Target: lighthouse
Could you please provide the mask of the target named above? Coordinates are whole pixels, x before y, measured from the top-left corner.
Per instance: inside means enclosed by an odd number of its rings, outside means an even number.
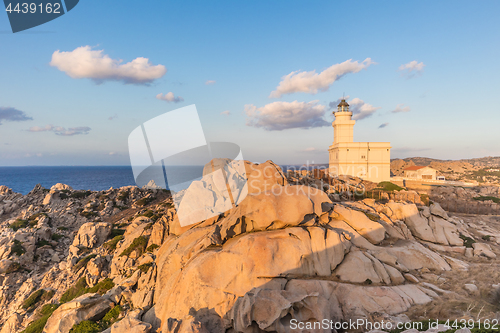
[[[349,104],[343,98],[337,107],[337,111],[333,112],[335,119],[332,124],[334,132],[333,143],[329,148],[329,173],[333,176],[339,176],[346,175],[358,177],[368,181],[377,182],[386,181],[390,180],[390,142],[354,142],[353,138],[354,126],[356,121],[352,119],[352,113],[349,109]]]

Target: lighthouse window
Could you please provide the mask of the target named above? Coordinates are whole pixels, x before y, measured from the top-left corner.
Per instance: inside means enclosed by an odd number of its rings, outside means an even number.
[[[361,159],[366,159],[366,156],[365,155],[361,155]]]

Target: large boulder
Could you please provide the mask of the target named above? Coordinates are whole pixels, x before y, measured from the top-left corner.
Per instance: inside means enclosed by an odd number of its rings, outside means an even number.
[[[148,323],[141,321],[141,317],[142,311],[140,310],[135,310],[130,312],[121,320],[112,325],[110,329],[110,333],[146,333],[150,332],[152,325]]]
[[[73,241],[72,245],[76,247],[81,247],[93,248],[102,245],[108,238],[111,233],[112,227],[111,223],[99,222],[90,222],[82,225],[79,230]]]
[[[53,185],[50,190],[59,190],[57,191],[67,190],[71,191],[74,189],[70,186],[65,184],[60,183],[56,183],[58,184]]]
[[[334,210],[339,216],[342,219],[354,229],[361,235],[368,240],[373,244],[377,244],[384,240],[385,236],[385,228],[379,223],[375,222],[371,220],[362,212],[354,210],[338,205],[334,206]]]
[[[68,333],[73,326],[85,320],[97,321],[103,318],[104,316],[114,305],[110,300],[97,294],[85,294],[67,303],[63,304],[57,309],[53,313],[48,320],[42,333]]]

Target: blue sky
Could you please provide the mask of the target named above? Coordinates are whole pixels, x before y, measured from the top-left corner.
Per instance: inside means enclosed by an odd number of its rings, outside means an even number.
[[[500,3],[496,1],[398,1],[386,2],[364,1],[348,2],[318,1],[182,1],[112,2],[84,0],[62,17],[24,32],[11,34],[6,12],[0,16],[0,165],[124,165],[129,163],[127,140],[132,130],[151,118],[187,105],[196,104],[208,141],[227,141],[239,144],[245,158],[254,161],[272,160],[281,164],[324,163],[328,160],[327,150],[333,139],[330,104],[346,93],[355,110],[363,110],[355,127],[355,141],[391,141],[393,157],[424,156],[443,159],[456,159],[499,155],[500,55]],[[153,73],[146,84],[138,79],[144,73],[127,72],[122,68],[112,75],[101,73],[98,64],[90,63],[75,77],[76,50],[108,58],[124,60],[120,65],[146,57]],[[280,96],[270,97],[287,75],[294,72],[293,85]],[[170,93],[184,100],[177,103],[155,98]],[[287,123],[279,123],[291,108],[297,112]],[[52,57],[57,50],[65,56],[55,62]],[[357,70],[346,70],[341,64],[346,62]],[[312,81],[302,77],[324,73]],[[407,63],[411,70],[400,70]]]

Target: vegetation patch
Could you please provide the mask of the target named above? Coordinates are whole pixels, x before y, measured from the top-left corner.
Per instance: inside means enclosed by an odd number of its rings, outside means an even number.
[[[42,317],[38,319],[33,321],[28,325],[26,329],[21,332],[22,333],[42,333],[48,319],[52,314],[59,306],[58,304],[45,304],[41,309],[39,313]]]
[[[148,247],[147,247],[146,251],[149,252],[153,253],[152,252],[156,249],[159,248],[159,245],[155,244],[152,244]]]
[[[91,194],[91,191],[74,191],[70,196],[71,198],[80,199],[85,198]]]
[[[36,247],[39,248],[47,245],[52,246],[52,244],[48,241],[44,240],[40,240],[36,242]]]
[[[17,256],[21,256],[22,254],[26,253],[26,251],[22,244],[19,240],[14,239],[13,243],[14,243],[12,247],[11,248],[11,253],[15,253]]]
[[[145,197],[135,202],[135,205],[142,207],[145,206],[154,200],[154,198],[150,197]]]
[[[9,225],[9,227],[15,231],[20,230],[18,229],[26,228],[29,224],[28,220],[17,219],[17,220]]]
[[[472,244],[477,242],[472,238],[461,234],[459,237],[464,241],[464,246],[468,247],[466,248],[471,248],[473,247]]]
[[[109,278],[106,278],[100,282],[93,287],[85,289],[85,293],[98,293],[102,295],[115,286],[114,282]]]
[[[93,211],[82,211],[81,213],[80,211],[80,215],[87,218],[93,217],[97,217],[98,215],[98,213]]]
[[[41,300],[42,297],[46,290],[40,289],[31,294],[23,303],[21,307],[24,309],[29,311],[33,309],[37,303]]]
[[[115,236],[114,238],[107,242],[103,244],[103,247],[109,251],[114,251],[117,247],[118,242],[119,242],[124,239],[124,236],[122,235],[117,235],[119,236]]]
[[[490,235],[484,235],[483,234],[482,239],[486,241],[490,241],[490,240],[492,236]]]
[[[66,227],[57,227],[57,230],[63,231],[67,231],[69,229]]]
[[[380,182],[377,186],[379,187],[377,188],[388,192],[399,191],[404,190],[404,188],[397,185],[391,182],[385,181],[384,182]]]
[[[114,237],[123,235],[124,234],[126,230],[124,229],[113,228],[111,231],[110,238],[114,238]]]
[[[28,218],[28,221],[32,221],[37,219],[42,216],[48,217],[48,215],[47,214],[43,212],[38,212],[40,213],[36,213],[32,215]]]
[[[150,263],[146,263],[139,266],[138,265],[138,269],[140,269],[143,273],[147,273],[150,268],[151,268],[153,264],[151,261]]]
[[[114,307],[103,317],[102,322],[106,324],[105,325],[109,327],[110,326],[117,321],[120,314],[123,310],[121,306],[119,305],[117,305]]]
[[[86,283],[86,278],[82,277],[71,287],[62,295],[59,301],[61,303],[65,303],[70,301],[77,297],[81,296],[85,293],[85,289],[88,287]]]
[[[147,210],[147,211],[137,216],[143,216],[148,218],[154,221],[157,221],[161,216],[157,214],[156,214],[151,210]]]
[[[144,236],[140,236],[133,240],[133,242],[119,255],[122,256],[129,256],[132,252],[136,252],[138,257],[144,253],[149,239],[149,237]]]
[[[85,277],[82,277],[71,287],[62,295],[60,299],[60,303],[65,303],[70,301],[74,299],[87,293],[98,293],[102,295],[112,288],[113,288],[115,284],[111,279],[107,278],[97,284],[93,287],[88,287]]]
[[[65,237],[64,235],[55,233],[51,235],[51,239],[55,241],[59,241],[61,238]]]
[[[364,212],[365,215],[371,220],[376,222],[380,220],[380,216],[379,215],[367,212]]]
[[[74,272],[78,272],[81,268],[85,268],[89,261],[97,256],[96,254],[91,254],[93,255],[89,255],[81,259],[72,267],[72,271]]]
[[[478,196],[480,197],[475,197],[472,199],[479,201],[488,201],[490,200],[494,202],[495,203],[500,203],[500,198],[491,196]]]
[[[117,197],[117,200],[121,201],[125,201],[129,196],[129,192],[127,191],[121,191]]]
[[[94,322],[87,320],[86,320],[74,325],[70,330],[69,333],[98,333],[102,331],[102,326]]]

